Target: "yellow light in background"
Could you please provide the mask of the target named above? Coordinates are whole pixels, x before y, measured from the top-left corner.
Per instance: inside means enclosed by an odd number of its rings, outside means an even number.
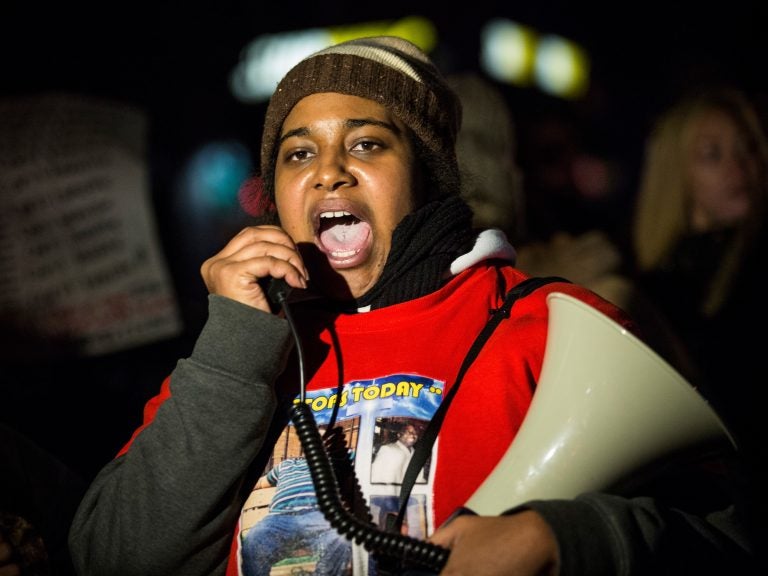
[[[488,21],[481,30],[481,66],[488,75],[499,81],[522,87],[535,86],[547,93],[558,97],[571,99],[583,96],[588,91],[590,62],[588,53],[575,42],[557,35],[541,35],[539,31],[507,19],[497,18]]]
[[[533,29],[512,21],[503,19],[492,19],[484,26],[481,32],[481,65],[490,76],[500,81],[526,87],[532,82],[534,57],[537,35]]]
[[[242,51],[240,59],[230,74],[230,89],[235,97],[242,102],[255,103],[266,101],[271,95],[279,81],[288,70],[306,56],[325,47],[344,41],[356,38],[375,35],[394,35],[410,40],[428,53],[434,48],[438,40],[437,32],[433,23],[424,17],[416,16],[409,16],[395,21],[383,21],[363,23],[345,26],[309,29],[278,34],[258,36],[248,43]]]
[[[427,53],[431,52],[437,44],[437,33],[436,28],[432,22],[426,18],[419,16],[410,16],[394,21],[385,21],[364,23],[347,26],[333,27],[329,29],[330,39],[329,45],[366,36],[385,35],[397,36],[411,41]]]
[[[536,52],[535,73],[537,84],[543,91],[564,98],[577,98],[584,95],[588,89],[589,63],[587,55],[579,46],[563,37],[551,35],[540,38]]]

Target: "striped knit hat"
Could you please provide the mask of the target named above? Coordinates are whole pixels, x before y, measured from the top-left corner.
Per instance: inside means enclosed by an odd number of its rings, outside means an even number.
[[[357,96],[376,101],[390,110],[413,131],[424,147],[427,155],[440,160],[433,165],[441,167],[432,176],[441,188],[457,191],[458,171],[455,148],[456,137],[461,121],[461,105],[459,99],[448,85],[440,72],[423,51],[409,41],[394,36],[381,36],[355,39],[326,48],[307,57],[294,66],[279,83],[268,105],[262,137],[261,154],[261,172],[265,192],[269,198],[274,198],[274,169],[278,141],[284,120],[298,101],[312,93],[333,92]],[[441,187],[442,181],[451,183]]]

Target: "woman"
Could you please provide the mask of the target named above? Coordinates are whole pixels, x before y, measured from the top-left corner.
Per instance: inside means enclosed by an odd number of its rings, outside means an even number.
[[[765,319],[761,285],[765,244],[765,213],[768,196],[768,142],[755,109],[743,93],[726,87],[691,92],[660,117],[649,138],[635,214],[634,243],[640,285],[670,321],[699,371],[695,379],[719,406],[743,442],[753,442],[752,416],[745,420],[758,399],[756,386],[751,385],[761,366],[759,345],[743,327],[749,321],[760,327]]]
[[[685,280],[688,306],[684,313],[667,308],[681,327],[685,321],[715,317],[724,310],[738,286],[750,252],[764,229],[765,209],[768,196],[768,144],[756,110],[742,93],[727,87],[690,93],[659,118],[649,139],[636,207],[633,239],[638,269],[645,274],[677,274],[677,280]],[[695,288],[694,298],[690,298],[690,288]]]
[[[615,573],[615,562],[626,562],[629,549],[649,563],[675,563],[636,527],[654,535],[683,533],[698,545],[731,561],[747,555],[742,543],[713,525],[689,531],[685,514],[658,509],[655,502],[591,494],[569,501],[532,502],[501,517],[461,516],[449,522],[502,457],[526,414],[541,369],[548,320],[546,295],[556,290],[578,297],[631,329],[632,324],[620,310],[588,290],[566,282],[550,282],[518,300],[506,316],[501,310],[506,293],[527,278],[513,266],[514,252],[498,231],[472,232],[472,213],[460,197],[455,144],[461,113],[458,101],[436,68],[416,46],[396,37],[351,40],[311,55],[288,72],[275,91],[266,113],[261,152],[264,218],[273,222],[246,228],[200,268],[209,293],[209,317],[190,357],[182,360],[145,411],[145,422],[117,457],[95,478],[71,530],[71,544],[81,576],[130,574],[239,575],[247,572],[241,550],[248,528],[258,522],[259,501],[251,489],[268,464],[297,452],[296,431],[289,420],[292,405],[308,406],[317,421],[343,433],[346,454],[354,457],[353,479],[338,472],[343,501],[368,529],[377,502],[399,496],[408,503],[409,534],[432,534],[432,544],[450,550],[444,574],[558,574]],[[412,458],[416,472],[429,460],[427,483],[414,482],[403,499],[400,486],[369,481],[376,428],[384,418],[438,423],[443,416],[438,442]],[[359,534],[340,528],[353,552],[349,572],[400,573],[410,567],[408,553],[395,558],[350,541]],[[262,280],[283,279],[293,290],[287,300],[301,346],[292,346],[290,326],[281,314],[274,314]],[[461,379],[456,376],[476,337],[492,317],[501,320]],[[285,570],[319,571],[310,552],[278,561]],[[701,530],[717,545],[706,547],[693,536]],[[400,534],[398,524],[377,528]],[[355,484],[366,498],[356,499]]]
[[[767,323],[762,285],[766,246],[766,201],[768,197],[768,142],[757,110],[744,93],[733,88],[717,86],[689,92],[659,117],[649,137],[636,208],[633,236],[640,286],[666,318],[686,349],[694,367],[691,378],[716,407],[736,437],[747,467],[744,479],[753,492],[752,501],[747,507],[759,532],[765,539],[764,515],[768,507],[764,495],[764,449],[767,440],[763,419],[762,381],[764,346],[753,330]]]

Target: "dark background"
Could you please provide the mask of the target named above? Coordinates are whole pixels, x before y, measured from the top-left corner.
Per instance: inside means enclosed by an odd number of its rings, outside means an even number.
[[[478,68],[479,29],[491,16],[504,16],[543,31],[560,34],[582,44],[593,58],[593,92],[587,105],[599,108],[589,112],[613,119],[617,141],[643,135],[648,119],[686,86],[707,78],[719,78],[762,93],[767,85],[762,60],[768,52],[768,37],[765,33],[768,11],[764,2],[741,0],[708,4],[701,2],[573,2],[551,0],[521,3],[471,3],[429,8],[401,0],[374,3],[300,2],[266,4],[254,2],[78,2],[42,3],[14,1],[3,3],[1,44],[3,93],[55,88],[110,96],[140,104],[152,113],[162,144],[175,147],[190,146],[202,138],[231,133],[258,143],[262,105],[239,105],[228,93],[227,77],[245,43],[260,34],[401,18],[412,13],[428,17],[437,27],[440,44],[433,55],[445,72]],[[508,91],[518,117],[524,117],[528,106],[540,104],[541,94],[533,89]]]
[[[108,97],[140,106],[150,115],[152,191],[160,233],[185,317],[185,331],[179,338],[96,358],[57,358],[31,364],[9,362],[0,389],[0,419],[10,422],[88,478],[111,458],[140,422],[142,405],[181,356],[188,354],[205,312],[205,294],[197,272],[201,260],[182,239],[195,233],[180,216],[170,193],[179,170],[192,150],[208,140],[238,139],[257,151],[265,105],[240,104],[228,92],[227,77],[245,44],[259,34],[394,19],[413,14],[429,17],[437,27],[440,42],[433,56],[445,72],[478,70],[479,29],[492,16],[501,16],[572,39],[588,49],[592,60],[592,90],[584,100],[564,104],[535,90],[503,86],[520,131],[520,148],[525,151],[527,131],[543,109],[567,106],[580,119],[594,146],[617,160],[625,171],[626,188],[631,192],[645,136],[653,118],[688,87],[706,81],[724,81],[745,89],[764,107],[768,95],[764,59],[768,52],[766,2],[583,2],[549,1],[493,4],[429,3],[435,7],[402,1],[355,3],[325,2],[302,3],[226,2],[4,2],[0,10],[0,97],[55,90]]]

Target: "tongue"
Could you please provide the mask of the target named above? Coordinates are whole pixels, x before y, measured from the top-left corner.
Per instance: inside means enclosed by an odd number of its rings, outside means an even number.
[[[370,233],[370,227],[367,223],[360,221],[335,224],[321,231],[319,238],[323,246],[329,253],[344,252],[356,252],[364,246],[366,240]]]

